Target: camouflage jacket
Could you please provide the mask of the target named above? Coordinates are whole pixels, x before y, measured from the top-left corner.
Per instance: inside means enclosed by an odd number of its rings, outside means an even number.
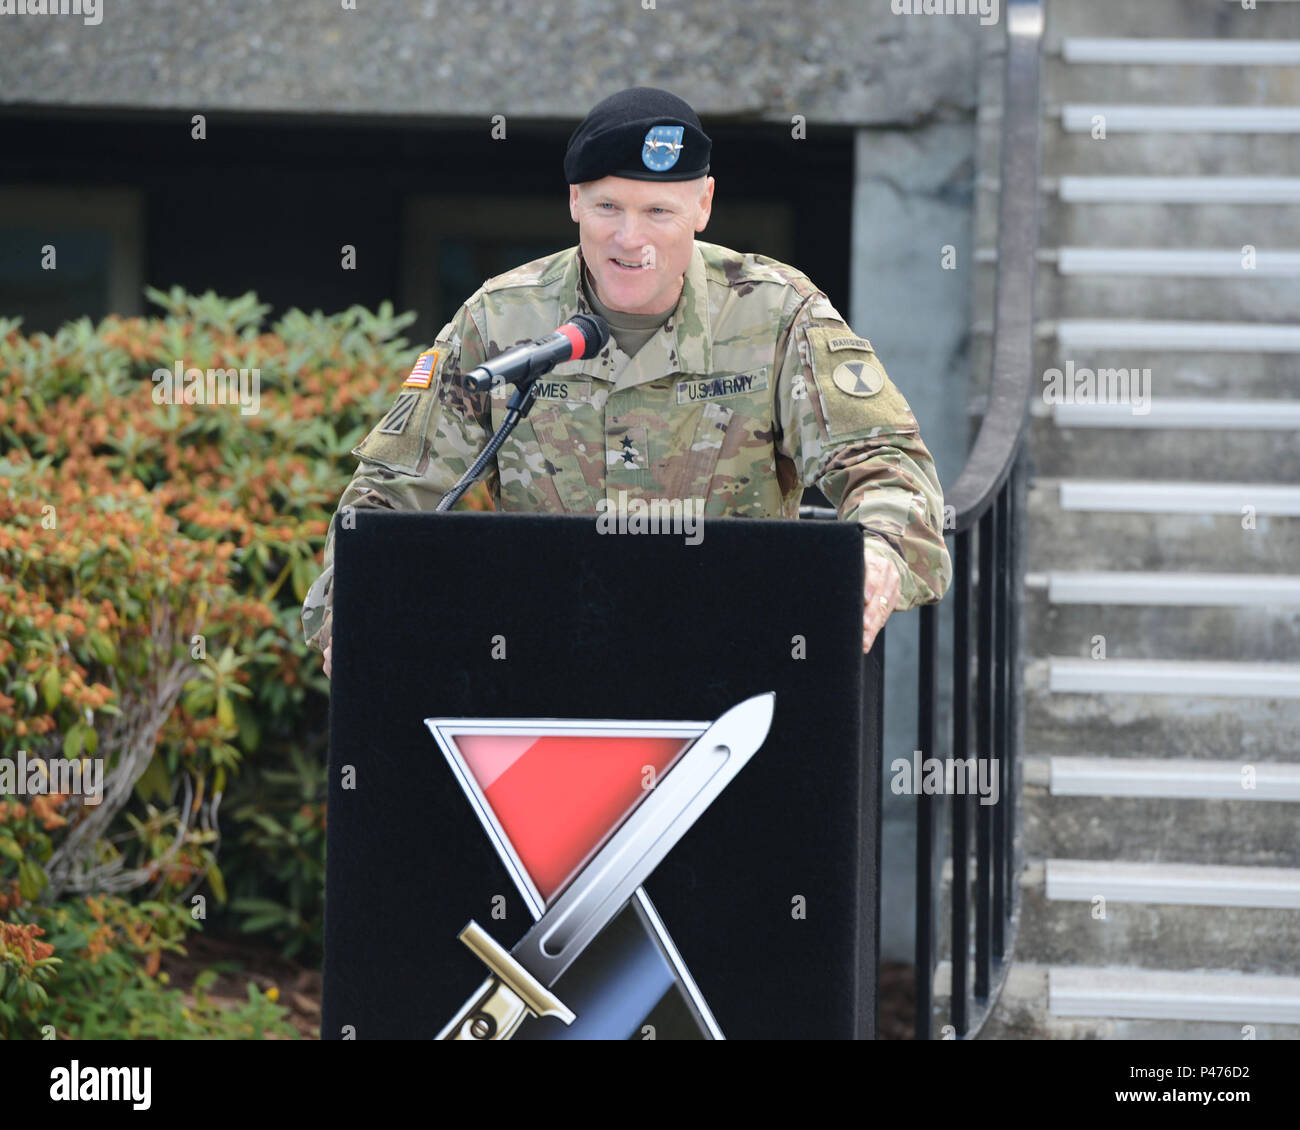
[[[822,292],[801,272],[774,260],[697,241],[674,315],[630,358],[612,340],[596,357],[559,366],[541,380],[537,403],[500,449],[487,476],[498,510],[597,513],[599,500],[704,499],[703,516],[796,517],[803,487],[816,485],[837,508],[839,518],[860,523],[868,547],[895,562],[901,578],[900,610],[940,600],[949,585],[952,567],[942,532],[943,498],[935,467],[907,402],[886,374],[867,339],[856,336]],[[591,312],[581,287],[581,252],[575,246],[490,279],[465,303],[419,360],[388,413],[353,451],[360,463],[338,506],[429,510],[469,467],[504,416],[512,387],[473,394],[458,377],[507,347],[548,334],[577,312]],[[336,513],[326,540],[325,568],[304,602],[303,629],[309,643],[322,649],[329,643]]]

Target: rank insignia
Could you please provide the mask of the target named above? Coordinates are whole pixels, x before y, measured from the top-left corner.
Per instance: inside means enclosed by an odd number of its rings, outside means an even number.
[[[670,169],[678,162],[683,146],[684,126],[661,125],[652,127],[647,133],[643,144],[642,159],[645,166],[651,170],[661,172]]]
[[[428,350],[419,356],[403,387],[429,388],[431,383],[433,371],[438,361],[438,350]]]

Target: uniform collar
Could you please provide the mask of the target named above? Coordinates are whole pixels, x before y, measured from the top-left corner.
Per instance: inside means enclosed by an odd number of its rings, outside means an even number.
[[[678,304],[665,324],[630,360],[617,349],[612,339],[601,356],[608,352],[618,363],[612,375],[606,365],[591,370],[589,362],[572,362],[557,368],[557,375],[576,375],[583,372],[613,380],[618,388],[642,384],[678,373],[707,374],[711,372],[711,329],[708,305],[707,274],[702,252],[697,243],[693,248]],[[580,246],[569,251],[564,268],[559,314],[561,323],[579,312],[593,314],[581,285],[583,262]]]

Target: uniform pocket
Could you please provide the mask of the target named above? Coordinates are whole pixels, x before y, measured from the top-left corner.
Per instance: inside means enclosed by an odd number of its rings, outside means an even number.
[[[571,410],[559,405],[548,409],[535,408],[516,430],[531,429],[544,463],[544,469],[550,477],[561,505],[567,511],[584,513],[595,512],[595,498],[605,496],[602,488],[597,495],[589,486],[587,473],[595,472],[598,485],[603,479],[603,469],[599,464],[601,450],[584,451],[593,446],[583,440],[573,422]]]
[[[700,410],[698,419],[685,451],[678,453],[680,466],[667,480],[670,498],[707,498],[711,481],[730,439],[734,443],[734,438],[728,434],[736,410],[717,401],[706,401]]]

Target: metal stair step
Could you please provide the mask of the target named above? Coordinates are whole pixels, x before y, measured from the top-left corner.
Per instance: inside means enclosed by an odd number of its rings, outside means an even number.
[[[1065,856],[1086,860],[1153,859],[1163,862],[1197,864],[1210,857],[1221,866],[1300,867],[1300,848],[1295,833],[1299,811],[1294,802],[1261,803],[1221,799],[1052,795],[1040,786],[1028,786],[1022,798],[1024,858],[1031,861]]]
[[[1300,1024],[1300,977],[1228,973],[1173,972],[1146,968],[1092,968],[1056,966],[1049,968],[1049,1011],[1056,1016],[1095,1016],[1119,1018],[1218,1021],[1252,1024]]]
[[[1245,573],[1286,573],[1300,560],[1300,520],[1293,516],[1271,516],[1258,508],[1262,498],[1254,495],[1255,512],[1248,511],[1189,507],[1181,511],[1132,509],[1136,499],[1112,499],[1127,510],[1087,510],[1062,507],[1060,481],[1041,477],[1032,483],[1027,493],[1028,524],[1028,568],[1033,571],[1060,569],[1176,570]],[[1220,496],[1220,501],[1236,501],[1241,495]]]
[[[1144,131],[1116,130],[1108,119],[1105,139],[1094,138],[1089,131],[1067,130],[1059,117],[1045,116],[1042,130],[1043,174],[1050,177],[1081,176],[1225,176],[1290,177],[1297,173],[1291,142],[1287,134],[1256,132],[1227,133],[1217,132]],[[977,140],[982,149],[988,142],[981,130]]]
[[[1137,479],[1158,467],[1162,479],[1202,480],[1207,471],[1207,453],[1213,452],[1213,465],[1234,478],[1246,480],[1274,477],[1300,480],[1300,446],[1285,425],[1253,427],[1236,419],[1230,406],[1249,402],[1225,402],[1225,419],[1220,427],[1202,423],[1198,429],[1174,423],[1159,411],[1170,403],[1139,388],[1132,403],[1107,405],[1037,404],[1040,413],[1030,424],[1030,452],[1035,470],[1048,477],[1072,478],[1094,474],[1098,467],[1128,479]],[[1277,418],[1284,421],[1291,413],[1290,409]],[[1138,378],[1138,385],[1147,383],[1145,376]]]
[[[1077,105],[1198,105],[1211,104],[1223,106],[1286,105],[1295,102],[1294,64],[1268,65],[1190,63],[1174,65],[1140,62],[1112,64],[1072,62],[1059,57],[1048,57],[1043,70],[1046,106]],[[1279,41],[1268,46],[1289,47],[1292,41]],[[1195,41],[1218,45],[1228,41]]]
[[[1184,397],[1242,400],[1254,399],[1294,400],[1300,389],[1300,354],[1141,350],[1076,346],[1064,352],[1054,337],[1041,339],[1035,345],[1035,371],[1040,388],[1047,386],[1041,375],[1051,368],[1086,367],[1096,371],[1101,368],[1151,369],[1152,403]],[[991,355],[991,338],[977,334],[972,341],[972,372],[987,377]]]
[[[1145,0],[1139,5],[1125,0],[1090,0],[1082,4],[1068,1],[1049,3],[1043,43],[1045,51],[1059,53],[1067,39],[1121,34],[1127,37],[1165,38],[1176,32],[1178,37],[1253,40],[1286,40],[1300,37],[1300,14],[1292,4],[1263,1],[1253,8],[1244,10],[1240,2],[1189,2],[1185,0]]]
[[[1062,322],[1113,323],[1107,332],[1133,335],[1135,322],[1180,327],[1191,325],[1266,327],[1258,337],[1266,346],[1273,327],[1284,327],[1300,305],[1300,256],[1295,257],[1295,275],[1284,277],[1267,272],[1291,268],[1290,261],[1260,251],[1255,260],[1264,264],[1261,270],[1243,269],[1241,252],[1233,253],[1236,266],[1232,275],[1151,276],[1128,271],[1111,275],[1089,272],[1061,273],[1053,263],[1040,263],[1035,282],[1035,309],[1061,312],[1061,319],[1040,321],[1044,332],[1050,332]],[[996,283],[995,266],[981,263],[974,273],[973,309],[991,310]],[[1253,349],[1250,332],[1228,328],[1228,341],[1236,348]],[[1066,323],[1065,334],[1078,333],[1078,326]],[[1199,330],[1193,340],[1203,340],[1208,334]],[[1072,315],[1085,313],[1087,319],[1075,319]],[[1207,348],[1224,349],[1220,342]]]
[[[1020,876],[1021,914],[1016,946],[1016,961],[1061,965],[1148,965],[1170,970],[1230,969],[1252,973],[1292,974],[1295,970],[1295,956],[1300,942],[1300,871],[1285,868],[1211,867],[1200,864],[1137,864],[1098,860],[1050,860],[1025,867]]]
[[[1215,660],[1225,663],[1253,662],[1270,666],[1279,664],[1300,665],[1300,608],[1268,606],[1229,607],[1160,603],[1153,605],[1090,603],[1052,604],[1045,590],[1028,590],[1021,618],[1036,653],[1061,657],[1078,656],[1086,664],[1108,664],[1129,660],[1152,662],[1174,656],[1193,656],[1199,661]],[[1235,577],[1230,588],[1249,588],[1249,580]],[[1106,659],[1091,659],[1103,646]]]
[[[1247,1037],[1260,1040],[1300,1040],[1300,1024],[1244,1023],[1233,1021],[1203,1021],[1059,1016],[1049,1013],[1049,976],[1054,966],[1025,961],[1015,963],[1009,971],[1002,994],[996,1002],[979,1039],[1095,1039],[1165,1041],[1172,1040],[1240,1040]],[[951,966],[945,961],[936,970],[936,1002],[934,1034],[941,1038],[941,1026],[945,1021],[951,981]],[[1169,1081],[1157,1084],[1147,1083],[1142,1089],[1166,1089]]]

